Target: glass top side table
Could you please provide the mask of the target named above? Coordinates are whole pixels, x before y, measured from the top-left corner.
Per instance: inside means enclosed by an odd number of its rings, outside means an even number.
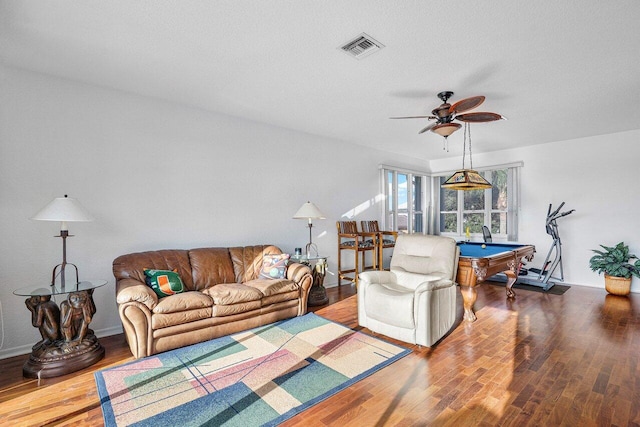
[[[107,284],[107,280],[90,280],[88,281],[81,281],[78,283],[68,283],[63,286],[58,283],[54,286],[50,285],[38,286],[32,286],[18,289],[12,292],[14,295],[21,296],[43,296],[50,295],[48,296],[67,294],[73,292],[85,291],[92,290]]]
[[[308,306],[318,306],[327,304],[329,300],[323,285],[324,279],[326,275],[328,256],[323,256],[291,255],[290,260],[304,264],[312,267],[312,272],[313,282],[309,293],[308,302]],[[314,265],[310,266],[313,261]]]
[[[108,283],[104,280],[91,280],[74,283],[26,287],[18,289],[13,292],[16,296],[27,296],[25,304],[31,313],[32,325],[39,329],[42,339],[33,346],[31,354],[23,367],[23,376],[31,378],[51,378],[80,370],[95,363],[104,357],[105,351],[89,326],[96,309],[93,297],[93,290]],[[61,302],[59,306],[50,298],[55,295],[67,295],[66,299]]]

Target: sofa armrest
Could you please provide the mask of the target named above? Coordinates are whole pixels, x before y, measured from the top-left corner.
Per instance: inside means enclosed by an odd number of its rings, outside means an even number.
[[[158,297],[156,293],[144,283],[137,280],[129,278],[130,279],[122,279],[117,281],[116,288],[116,299],[118,304],[124,304],[132,302],[137,302],[142,304],[147,307],[150,311],[158,304]]]
[[[296,283],[300,284],[304,279],[307,275],[311,276],[311,270],[309,266],[300,263],[294,262],[288,263],[286,275],[287,279],[294,281]]]
[[[308,296],[313,282],[313,277],[309,266],[297,262],[293,262],[287,265],[287,278],[295,282],[300,288],[300,296],[298,306],[298,311],[297,315],[300,316],[304,315],[307,311]]]

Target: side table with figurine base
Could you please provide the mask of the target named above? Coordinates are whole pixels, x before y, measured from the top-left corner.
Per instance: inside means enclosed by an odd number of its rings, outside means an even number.
[[[42,339],[32,347],[32,352],[23,367],[23,376],[30,378],[49,378],[63,375],[83,369],[104,358],[105,351],[89,325],[96,310],[93,298],[93,290],[108,283],[102,280],[84,281],[63,286],[32,287],[19,289],[13,292],[15,295],[28,297],[24,303],[31,312],[32,325],[39,329]],[[61,302],[59,306],[51,298],[55,295],[66,295],[66,299]]]

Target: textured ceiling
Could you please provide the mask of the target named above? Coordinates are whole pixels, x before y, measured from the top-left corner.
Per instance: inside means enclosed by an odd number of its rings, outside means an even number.
[[[416,134],[429,123],[425,120],[388,120],[390,116],[427,114],[441,102],[435,95],[442,90],[455,91],[452,101],[475,95],[486,95],[486,102],[474,111],[495,111],[510,120],[472,125],[474,149],[476,153],[617,132],[640,128],[640,2],[636,0],[605,2],[599,0],[485,1],[437,2],[433,1],[215,0],[204,1],[114,0],[88,1],[0,1],[0,61],[6,65],[134,93],[279,126],[426,159],[456,156],[461,152],[462,130],[450,137],[450,152],[442,151],[442,138],[432,133]],[[358,61],[337,48],[364,31],[387,47]]]

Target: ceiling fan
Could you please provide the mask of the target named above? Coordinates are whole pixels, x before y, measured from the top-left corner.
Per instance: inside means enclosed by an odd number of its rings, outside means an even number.
[[[485,100],[485,96],[475,96],[463,99],[452,104],[447,103],[449,99],[454,93],[450,91],[442,91],[437,96],[441,99],[443,103],[432,111],[432,115],[397,117],[391,117],[391,119],[402,119],[425,118],[435,121],[419,131],[419,135],[429,130],[446,138],[461,127],[461,124],[454,122],[454,120],[472,123],[489,122],[504,119],[502,115],[490,112],[474,112],[463,114],[459,114],[473,109],[482,104]]]

